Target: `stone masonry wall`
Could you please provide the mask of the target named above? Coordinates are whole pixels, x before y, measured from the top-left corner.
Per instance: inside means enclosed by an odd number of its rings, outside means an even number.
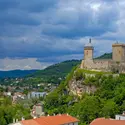
[[[90,69],[104,70],[108,70],[109,68],[109,66],[111,62],[111,60],[83,60],[81,64],[81,68]]]

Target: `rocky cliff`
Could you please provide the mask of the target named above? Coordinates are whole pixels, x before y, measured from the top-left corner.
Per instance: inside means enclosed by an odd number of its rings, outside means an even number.
[[[98,71],[86,70],[78,68],[72,73],[72,76],[68,83],[68,86],[70,94],[72,94],[80,96],[86,93],[88,94],[92,94],[95,93],[101,83],[102,81],[103,83],[102,78],[103,80],[107,77],[110,76],[115,77],[119,77],[119,74],[114,74],[110,72],[102,72]]]
[[[95,86],[93,83],[92,83],[88,81],[87,83],[87,79],[95,78],[96,77],[95,74],[90,74],[82,72],[78,73],[78,71],[74,71],[74,73],[72,79],[69,81],[68,86],[70,94],[72,94],[80,96],[86,93],[89,94],[93,93],[92,94],[97,90],[96,84]]]

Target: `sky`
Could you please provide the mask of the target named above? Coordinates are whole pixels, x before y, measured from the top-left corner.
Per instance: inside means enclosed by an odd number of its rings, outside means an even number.
[[[95,48],[95,56],[99,56],[106,52],[111,52],[112,50],[111,45],[117,41],[124,43],[125,41],[125,12],[124,14],[125,6],[125,0],[0,0],[0,70],[29,69],[42,69],[50,65],[67,60],[76,59],[83,59],[83,48],[86,43],[88,43],[89,38],[92,38],[92,43]]]

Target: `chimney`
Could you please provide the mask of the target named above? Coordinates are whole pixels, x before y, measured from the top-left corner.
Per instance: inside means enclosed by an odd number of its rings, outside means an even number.
[[[125,111],[123,111],[122,115],[125,115]]]
[[[38,117],[35,116],[32,118],[36,119]]]
[[[15,119],[13,117],[13,123],[15,123]]]
[[[16,119],[16,124],[18,121],[18,119]]]
[[[26,118],[22,117],[22,121],[25,120],[25,119]]]

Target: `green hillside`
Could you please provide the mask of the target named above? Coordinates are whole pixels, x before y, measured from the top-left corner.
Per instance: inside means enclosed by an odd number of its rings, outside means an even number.
[[[50,66],[43,70],[40,70],[36,72],[31,75],[28,76],[33,77],[40,77],[43,81],[44,82],[61,83],[59,82],[63,80],[64,80],[66,76],[71,70],[73,67],[79,64],[80,64],[81,61],[79,60],[68,60],[70,61],[66,61]]]
[[[121,74],[118,76],[114,77],[113,74],[105,75],[105,72],[103,75],[103,72],[95,74],[95,78],[94,76],[89,77],[85,77],[86,70],[78,69],[77,67],[73,69],[71,73],[69,73],[65,81],[62,82],[56,90],[48,95],[44,101],[45,101],[45,107],[47,114],[51,115],[55,113],[55,114],[62,113],[67,113],[73,116],[74,116],[80,120],[80,124],[78,125],[89,125],[94,119],[104,117],[109,118],[114,118],[116,114],[121,114],[125,109],[125,75]],[[71,94],[71,93],[69,89],[69,84],[71,80],[77,81],[78,84],[81,80],[81,83],[85,86],[90,86],[94,85],[97,89],[95,93],[89,93],[91,94],[83,93],[80,97],[76,95]]]
[[[102,55],[94,59],[112,59],[112,53],[106,53]]]
[[[73,67],[81,63],[81,60],[69,60],[71,61],[66,61],[50,66],[43,70],[21,70],[5,71],[0,71],[0,78],[6,78],[10,77],[11,78],[20,77],[24,77],[28,75],[28,76],[33,77],[38,77],[42,78],[43,82],[46,81],[44,82],[48,82],[59,83],[62,78],[62,81],[71,70]],[[112,53],[105,53],[105,54],[100,56],[94,59],[111,59],[112,57]]]
[[[71,70],[74,66],[79,65],[81,62],[81,60],[68,60],[70,61],[66,61],[50,66],[43,70],[40,70],[36,72],[31,75],[28,76],[33,77],[40,77],[43,81],[44,82],[60,83],[60,81],[64,80],[66,76]],[[112,54],[110,53],[106,53],[103,55],[98,57],[97,59],[110,59],[112,58]]]

